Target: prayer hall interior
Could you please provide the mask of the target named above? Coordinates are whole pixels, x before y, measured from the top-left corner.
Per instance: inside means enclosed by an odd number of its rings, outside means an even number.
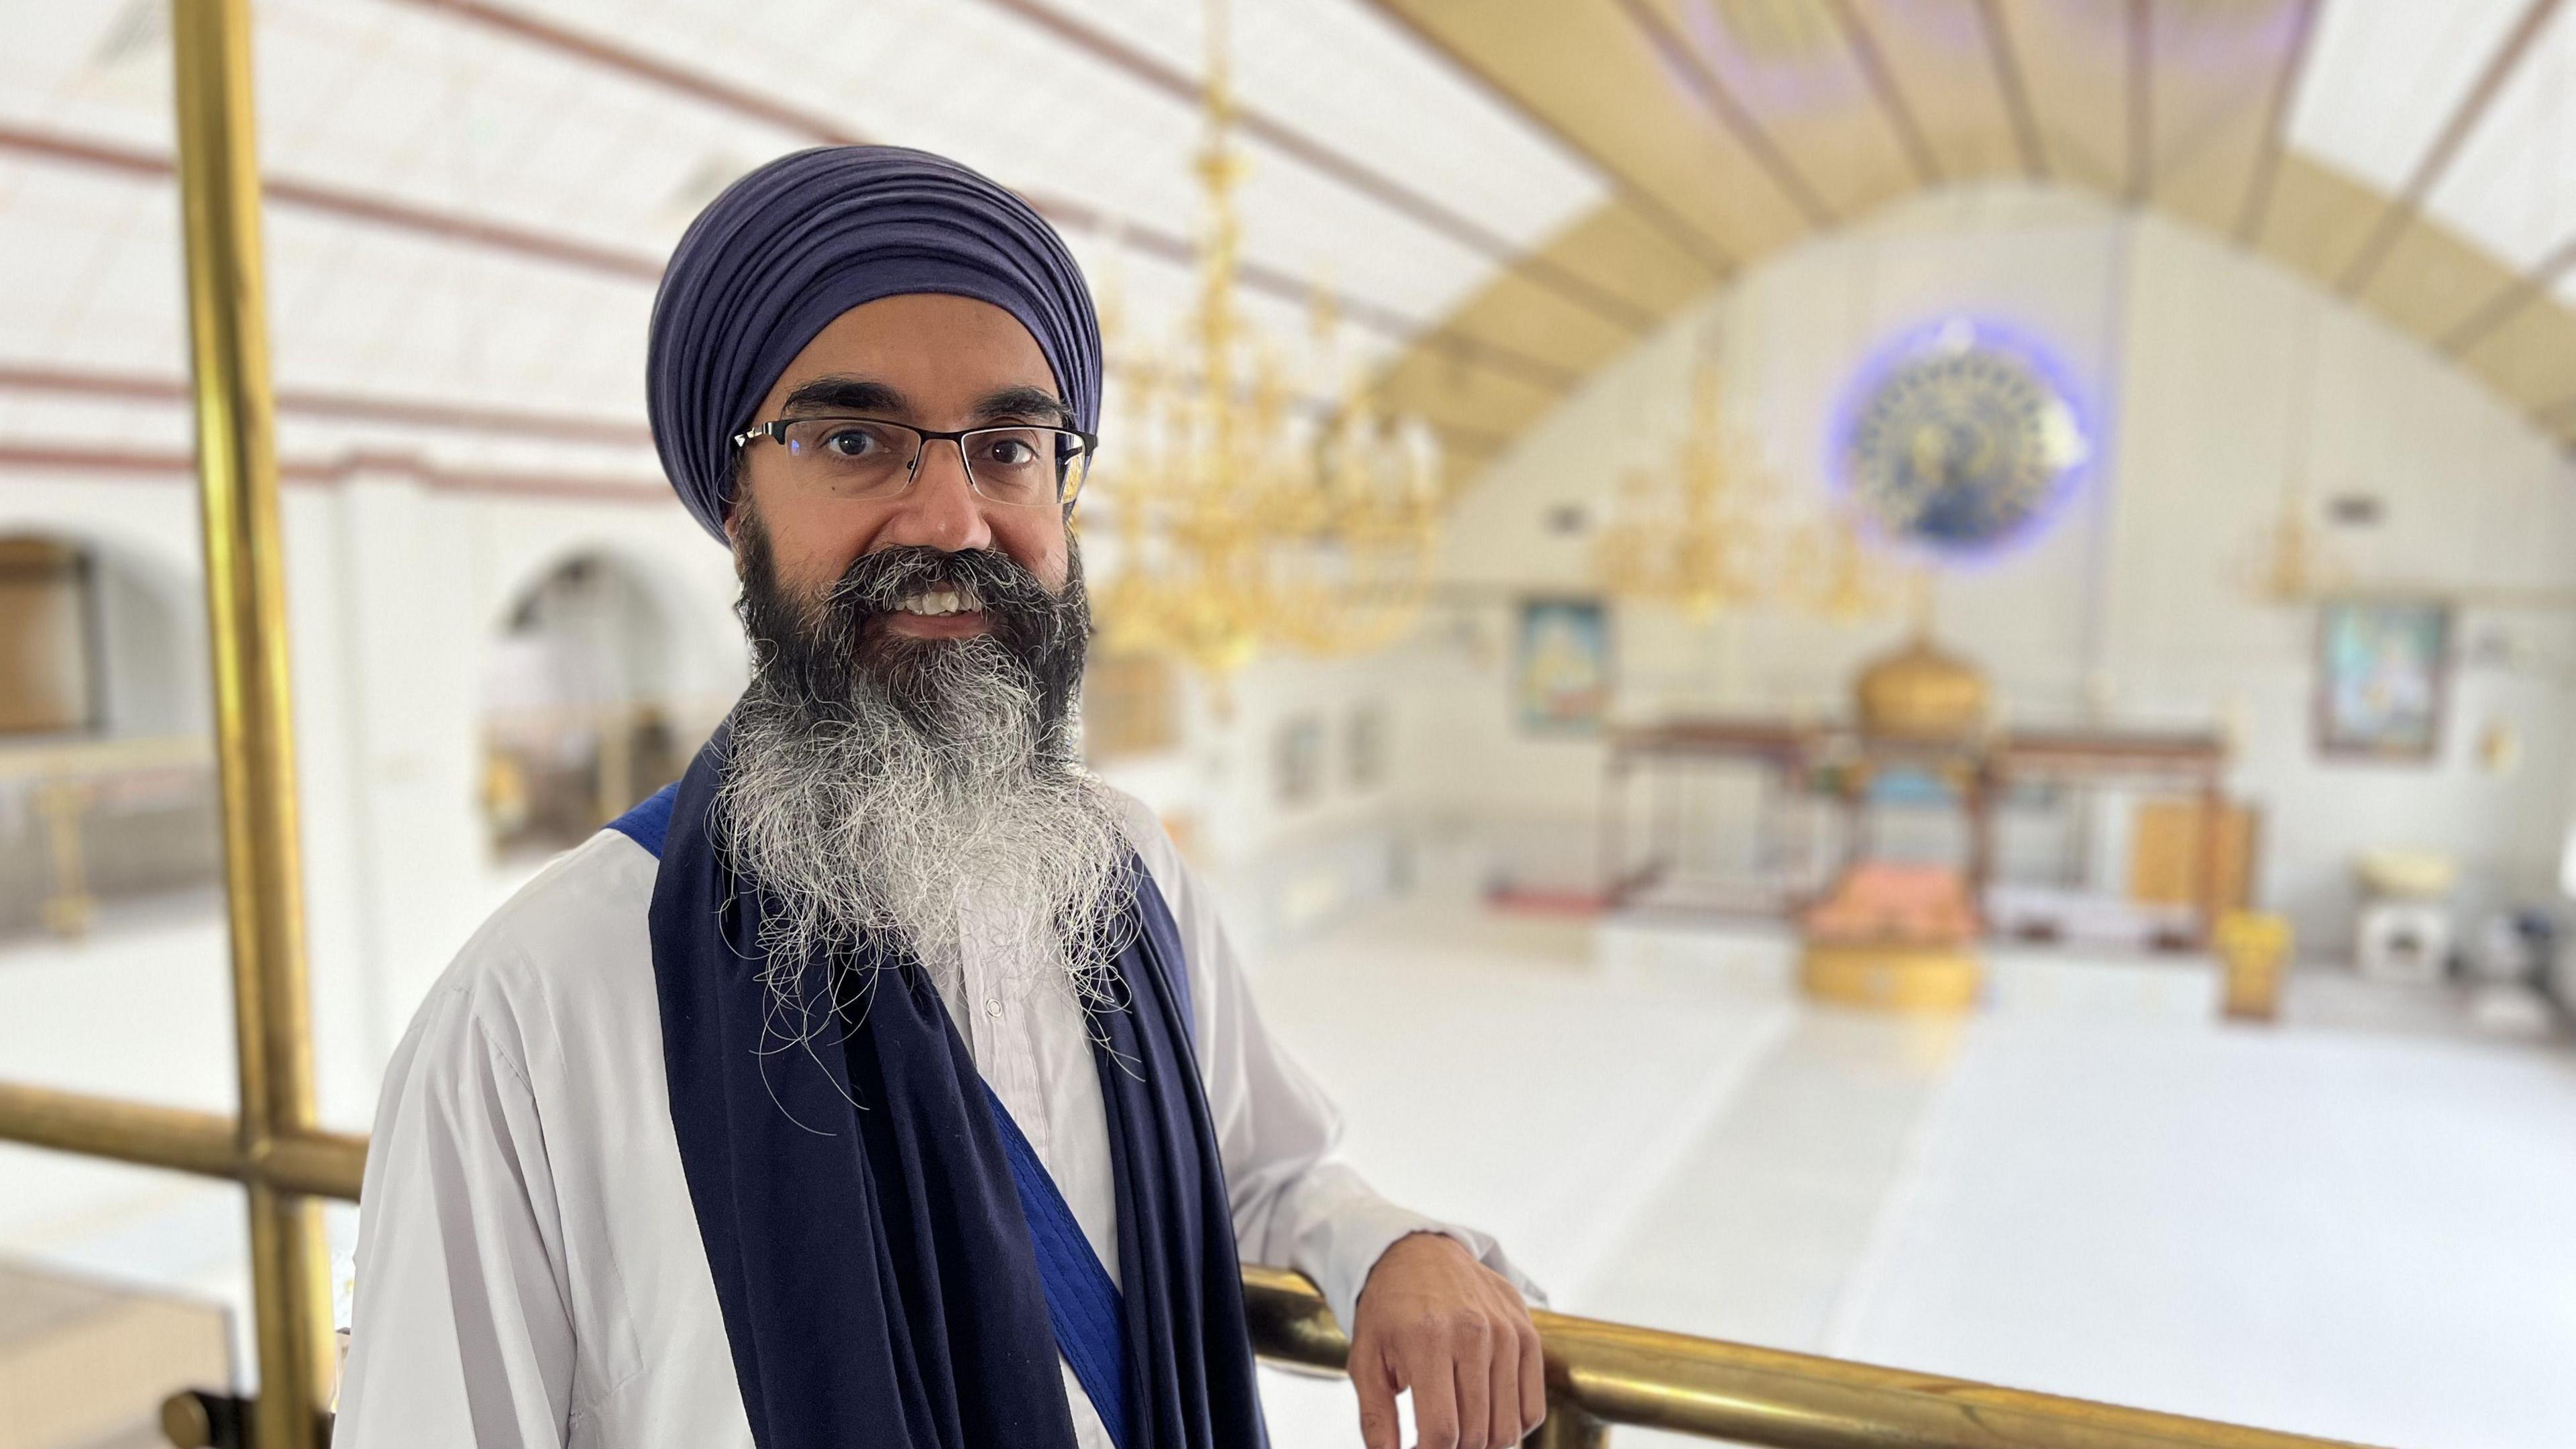
[[[201,448],[235,414],[192,364],[192,207],[183,205],[188,12],[237,0],[0,1],[0,1447],[83,1449],[212,1442],[164,1411],[259,1388],[258,1166],[66,1136],[70,1094],[232,1119],[253,1040],[309,1049],[318,1133],[363,1134],[405,1025],[476,925],[563,853],[681,774],[748,678],[733,560],[675,502],[646,423],[645,336],[657,278],[692,216],[754,165],[809,145],[891,142],[947,154],[1019,191],[1066,236],[1099,303],[1108,393],[1073,522],[1098,623],[1079,710],[1088,767],[1147,805],[1216,895],[1268,1026],[1343,1110],[1350,1161],[1390,1198],[1495,1234],[1562,1315],[2346,1442],[2544,1449],[2576,1438],[2576,7],[2516,0],[255,0],[247,10],[278,507],[283,639],[301,946],[241,931],[252,828],[224,784],[236,697]],[[1274,1365],[1262,1392],[1281,1449],[1360,1443],[1345,1381]],[[2073,1438],[1903,1438],[1866,1404],[1794,1444],[2059,1444]],[[246,950],[301,951],[301,1011],[238,981]],[[360,1207],[331,1202],[329,1299],[346,1324]],[[1685,1444],[1698,1419],[1629,1412],[1610,1442]],[[2202,1424],[2156,1444],[2249,1445]]]

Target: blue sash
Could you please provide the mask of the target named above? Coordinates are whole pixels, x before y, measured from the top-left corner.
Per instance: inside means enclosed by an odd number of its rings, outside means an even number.
[[[907,953],[873,950],[865,998],[842,1022],[842,1039],[783,1045],[772,1035],[756,947],[757,919],[705,836],[704,817],[726,738],[721,730],[684,778],[611,825],[660,857],[651,922],[674,1125],[759,1449],[837,1449],[854,1444],[922,1449],[1070,1449],[1074,1441],[1056,1358],[1070,1366],[1120,1449],[1207,1449],[1264,1442],[1222,1172],[1191,1045],[1189,994],[1176,923],[1139,863],[1134,943],[1116,962],[1128,1004],[1094,1014],[1127,1289],[1122,1295],[1016,1123],[980,1078],[937,997]]]

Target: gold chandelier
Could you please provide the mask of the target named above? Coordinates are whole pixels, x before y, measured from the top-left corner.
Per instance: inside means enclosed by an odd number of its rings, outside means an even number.
[[[2286,485],[2274,522],[2255,531],[2235,570],[2240,587],[2258,603],[2290,607],[2310,602],[2346,583],[2348,570],[2310,521],[2305,489],[2294,475]]]
[[[1695,625],[1705,625],[1722,612],[1761,606],[1848,622],[1883,612],[1898,601],[1899,584],[1886,563],[1866,547],[1849,505],[1838,505],[1822,518],[1784,524],[1779,517],[1784,489],[1725,414],[1723,376],[1710,347],[1704,346],[1693,368],[1688,427],[1669,471],[1633,470],[1623,481],[1618,509],[1596,542],[1593,563],[1596,580],[1614,596],[1678,610]]]
[[[2348,568],[2312,522],[2309,465],[2314,439],[2314,417],[2319,379],[2320,314],[2312,309],[2298,334],[2299,406],[2288,414],[2284,446],[2287,463],[2273,520],[2252,530],[2231,569],[2240,590],[2259,604],[2285,607],[2303,605],[2346,583]]]
[[[1236,295],[1240,231],[1235,194],[1245,168],[1231,136],[1235,109],[1228,78],[1226,15],[1220,0],[1207,12],[1206,142],[1196,168],[1208,204],[1195,308],[1181,362],[1142,349],[1114,360],[1123,395],[1122,422],[1092,488],[1117,550],[1099,597],[1105,644],[1111,651],[1175,655],[1220,679],[1271,646],[1324,654],[1361,652],[1391,643],[1416,619],[1427,595],[1437,538],[1439,459],[1425,426],[1381,414],[1362,388],[1335,373],[1337,320],[1320,291],[1314,309],[1313,367],[1334,390],[1324,401],[1311,400],[1242,313]],[[1124,341],[1112,308],[1112,346]]]

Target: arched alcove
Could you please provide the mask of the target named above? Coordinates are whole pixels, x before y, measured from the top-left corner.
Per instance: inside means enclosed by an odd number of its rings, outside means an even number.
[[[724,706],[701,692],[684,631],[646,575],[612,552],[590,547],[562,557],[512,599],[500,620],[482,671],[483,805],[492,848],[503,857],[549,852],[574,845],[624,809],[678,776],[705,727]]]

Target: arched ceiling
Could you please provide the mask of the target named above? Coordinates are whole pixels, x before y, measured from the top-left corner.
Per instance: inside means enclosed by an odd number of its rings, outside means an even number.
[[[1339,0],[1232,0],[1245,149],[1243,301],[1276,337],[1303,338],[1311,293],[1331,292],[1346,323],[1342,358],[1440,427],[1463,476],[1663,318],[1758,259],[1928,187],[2014,175],[2090,188],[2257,247],[2448,353],[2561,439],[2576,427],[2576,7],[2554,0]],[[289,470],[311,475],[352,450],[409,452],[445,476],[648,483],[656,472],[640,426],[643,323],[662,257],[702,201],[760,159],[815,142],[887,139],[949,152],[1021,189],[1065,229],[1135,341],[1174,335],[1193,295],[1202,0],[254,0],[275,346]],[[180,455],[186,441],[165,0],[0,4],[0,445],[0,471],[73,469],[108,436],[119,459]]]
[[[1771,0],[1373,0],[1381,12],[1587,159],[1614,193],[1537,255],[1580,276],[1621,281],[1627,299],[1663,311],[1740,267],[1925,188],[2011,176],[2084,188],[2255,248],[2448,355],[2561,441],[2576,441],[2576,6],[2540,0]],[[1618,343],[1517,279],[1499,279],[1448,316],[1455,331],[1503,338],[1578,371],[1597,364]],[[1406,389],[1427,401],[1442,395],[1444,364],[1426,356],[1405,363]],[[1460,420],[1500,431],[1511,404],[1479,396]]]

